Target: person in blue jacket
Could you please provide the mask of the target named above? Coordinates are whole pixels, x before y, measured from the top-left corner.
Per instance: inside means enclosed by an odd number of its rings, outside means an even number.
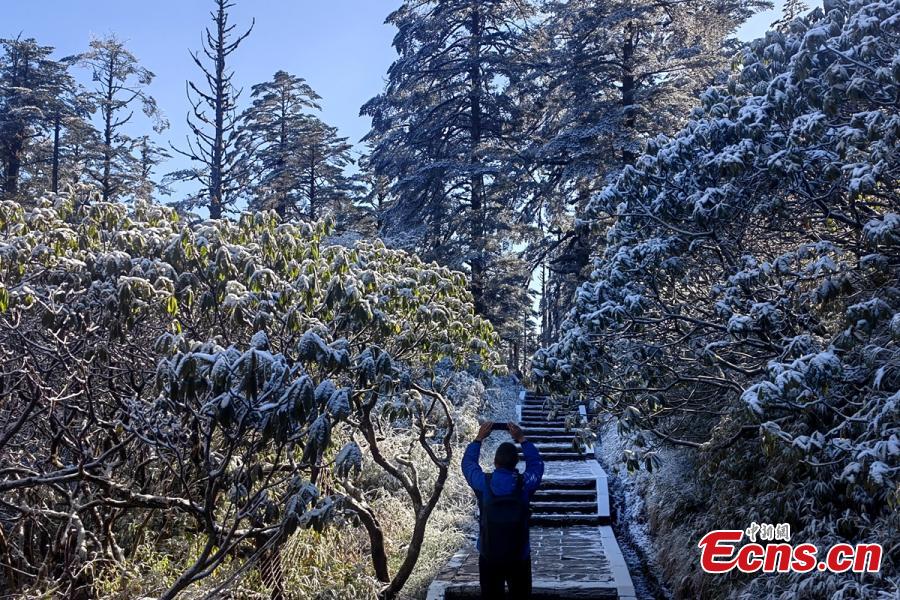
[[[507,428],[512,437],[521,447],[525,462],[524,474],[517,471],[518,450],[514,443],[504,442],[497,449],[494,460],[494,472],[485,474],[479,464],[482,441],[492,432],[493,422],[483,423],[474,441],[467,446],[462,459],[463,474],[478,499],[480,517],[478,543],[481,593],[483,599],[498,600],[505,597],[504,587],[508,586],[510,598],[517,600],[530,598],[532,583],[531,557],[528,532],[529,504],[543,477],[544,464],[537,448],[525,439],[524,432],[514,423],[508,423]]]

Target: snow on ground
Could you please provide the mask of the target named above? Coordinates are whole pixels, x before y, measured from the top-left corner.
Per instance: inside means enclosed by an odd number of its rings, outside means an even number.
[[[607,472],[614,532],[632,577],[638,599],[662,600],[672,598],[672,594],[655,574],[661,572],[657,562],[657,555],[647,520],[645,503],[642,490],[653,485],[652,477],[657,476],[641,472],[629,474],[621,460],[623,447],[613,423],[607,423],[600,428],[599,441],[595,446],[598,460]]]

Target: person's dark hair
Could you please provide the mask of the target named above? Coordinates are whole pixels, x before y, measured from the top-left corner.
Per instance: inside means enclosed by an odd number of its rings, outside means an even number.
[[[511,469],[515,469],[518,462],[518,449],[512,442],[504,442],[499,445],[496,451],[494,462],[495,467],[499,467]]]

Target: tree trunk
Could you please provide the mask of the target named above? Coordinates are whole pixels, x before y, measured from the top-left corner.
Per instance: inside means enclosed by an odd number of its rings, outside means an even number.
[[[636,122],[634,105],[635,99],[634,56],[636,32],[633,24],[629,23],[626,27],[626,36],[622,51],[622,95],[623,117],[623,127],[626,133],[626,139],[622,151],[623,165],[633,164],[637,157],[635,152],[631,146],[635,139],[634,131]]]
[[[209,209],[210,217],[214,219],[222,219],[224,201],[223,197],[224,143],[225,95],[225,52],[226,22],[225,2],[219,0],[218,12],[216,20],[217,35],[215,73],[214,124],[214,136],[211,161],[210,162],[210,198]]]
[[[404,560],[388,586],[380,592],[379,598],[383,600],[392,600],[397,597],[411,574],[420,555],[426,527],[435,506],[443,491],[447,477],[448,467],[444,465],[439,467],[438,474],[429,502],[416,510],[416,518],[414,528]]]
[[[471,284],[475,311],[484,316],[486,307],[484,303],[484,275],[485,267],[484,184],[483,175],[479,173],[471,175],[471,210],[472,214],[470,236],[471,234]],[[469,56],[470,60],[469,81],[470,107],[470,135],[471,141],[470,168],[477,168],[480,159],[479,154],[482,133],[482,119],[481,108],[482,76],[480,59],[482,24],[477,0],[472,6]]]
[[[310,149],[309,177],[308,182],[309,208],[309,217],[311,221],[315,221],[317,217],[316,194],[317,195],[315,177],[315,149]]]
[[[116,52],[110,52],[109,59],[106,86],[106,104],[103,108],[104,128],[103,167],[101,182],[101,188],[102,200],[105,202],[109,200],[112,194],[111,183],[112,159],[113,155],[112,142],[114,131],[113,122],[114,114],[113,99],[114,101],[115,83],[114,76],[116,61]]]
[[[61,117],[58,111],[54,116],[54,130],[51,173],[51,191],[54,193],[58,193],[59,189],[59,174],[60,152]]]
[[[4,191],[7,197],[13,197],[17,195],[18,191],[18,184],[19,172],[21,168],[21,162],[20,155],[22,144],[16,139],[10,146],[7,153],[6,161],[6,169],[4,187]]]
[[[368,534],[370,545],[370,552],[374,571],[377,579],[384,584],[389,584],[391,580],[389,570],[388,559],[383,530],[374,513],[361,506],[354,506],[355,512],[359,517]]]

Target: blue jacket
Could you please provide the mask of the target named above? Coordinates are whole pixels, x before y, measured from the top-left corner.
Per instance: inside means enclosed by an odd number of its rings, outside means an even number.
[[[521,445],[525,461],[525,471],[523,475],[523,491],[526,501],[530,501],[534,493],[540,485],[544,471],[544,464],[537,448],[530,442],[526,440]],[[478,441],[473,441],[467,446],[462,459],[462,468],[465,479],[473,490],[480,504],[486,483],[485,474],[479,464],[479,457],[482,443]],[[491,479],[491,490],[496,495],[507,495],[514,491],[516,483],[517,471],[505,468],[496,468]],[[522,559],[530,558],[530,545],[526,545]],[[480,536],[476,547],[480,550]]]

